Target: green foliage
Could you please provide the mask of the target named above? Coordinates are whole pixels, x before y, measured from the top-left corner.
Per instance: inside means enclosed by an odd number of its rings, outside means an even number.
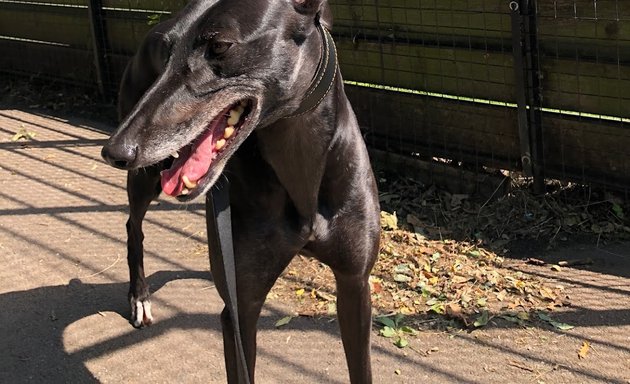
[[[408,346],[409,342],[405,336],[416,335],[417,331],[409,326],[401,325],[405,315],[397,314],[393,317],[385,316],[376,317],[374,321],[383,326],[378,333],[382,336],[391,339],[394,345],[399,348],[404,348]]]
[[[158,24],[161,20],[161,14],[152,14],[147,17],[148,19],[147,25],[152,26]]]

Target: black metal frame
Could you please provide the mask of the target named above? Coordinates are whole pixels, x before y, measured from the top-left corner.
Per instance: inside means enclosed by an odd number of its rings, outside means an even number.
[[[526,175],[534,177],[534,193],[544,193],[544,166],[542,132],[542,91],[540,81],[539,57],[536,13],[536,0],[509,1],[512,18],[512,31],[516,93],[516,98],[518,109],[518,119],[522,169]]]
[[[108,53],[106,28],[103,15],[103,7],[102,0],[89,0],[88,5],[88,9],[93,49],[94,53],[94,60],[96,72],[97,85],[100,95],[106,100],[111,100],[113,96],[111,90],[111,80],[110,76],[111,72],[107,52]]]

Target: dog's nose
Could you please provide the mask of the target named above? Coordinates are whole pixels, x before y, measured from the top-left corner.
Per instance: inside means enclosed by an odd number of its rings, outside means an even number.
[[[137,155],[137,146],[125,144],[112,145],[108,143],[102,148],[101,155],[105,161],[114,167],[121,169],[130,169],[136,159]]]

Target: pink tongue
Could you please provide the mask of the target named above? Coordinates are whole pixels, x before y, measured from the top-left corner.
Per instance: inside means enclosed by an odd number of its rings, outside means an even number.
[[[175,159],[171,168],[162,172],[161,179],[162,190],[167,194],[171,196],[176,196],[180,195],[185,186],[181,178],[185,174],[191,182],[195,182],[202,178],[208,171],[210,165],[216,154],[213,149],[214,145],[213,140],[213,129],[210,129],[205,133],[193,144],[192,148],[188,147],[181,151],[179,158]]]

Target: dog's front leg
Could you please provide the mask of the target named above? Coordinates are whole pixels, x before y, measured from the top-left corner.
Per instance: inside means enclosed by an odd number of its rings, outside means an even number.
[[[131,322],[136,327],[152,324],[153,318],[151,312],[150,295],[144,272],[143,259],[143,244],[144,236],[142,230],[142,223],[149,205],[161,192],[160,177],[161,166],[157,165],[152,167],[129,171],[127,179],[127,188],[130,211],[128,220],[126,225],[128,238],[127,242],[128,252],[127,256],[130,276],[130,286],[128,296],[131,308]]]
[[[267,295],[277,279],[300,248],[296,246],[281,245],[279,238],[286,239],[290,236],[275,234],[275,228],[282,227],[283,223],[270,220],[263,224],[263,219],[269,219],[270,214],[264,208],[262,214],[256,214],[249,210],[248,221],[239,216],[232,204],[233,212],[232,217],[238,310],[238,316],[243,347],[250,383],[254,384],[254,376],[256,357],[257,322]],[[211,215],[211,209],[207,199],[207,215],[208,241],[212,276],[218,292],[226,304],[229,299],[223,262],[217,237],[212,235],[217,233],[217,222]],[[235,332],[229,310],[226,306],[221,314],[227,380],[228,384],[236,384],[244,382],[239,377],[237,348],[235,342]]]

